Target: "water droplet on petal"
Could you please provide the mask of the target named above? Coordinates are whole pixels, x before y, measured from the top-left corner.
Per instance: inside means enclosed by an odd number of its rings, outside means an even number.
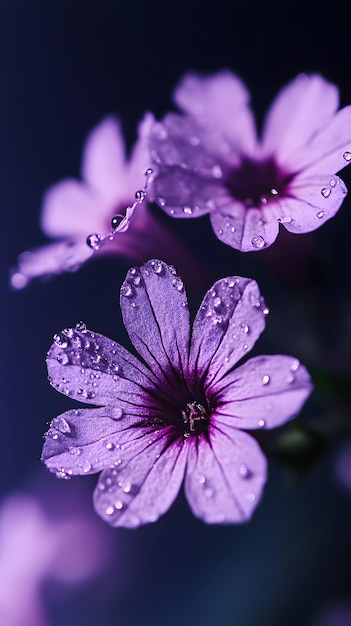
[[[329,183],[330,187],[335,187],[337,185],[337,181],[333,178],[331,179],[330,179]]]
[[[113,514],[115,509],[113,509],[115,508],[111,505],[106,508],[105,512],[107,515],[111,515]]]
[[[199,138],[195,136],[191,136],[190,138],[189,136],[189,141],[190,145],[194,146],[198,146],[200,144],[200,140]]]
[[[239,473],[243,478],[247,478],[249,475],[249,470],[246,464],[244,463],[242,463],[239,468]]]
[[[135,193],[135,199],[139,201],[142,201],[145,197],[146,194],[145,193],[143,190],[137,190]]]
[[[83,469],[82,467],[84,473],[88,473],[92,468],[92,466],[90,462],[89,461],[85,461],[83,467]]]
[[[121,418],[123,414],[123,410],[119,407],[113,407],[109,410],[111,411],[110,414],[111,419],[117,420],[121,419]]]
[[[265,307],[262,312],[263,312],[263,313],[265,316],[269,314],[269,308],[267,307]]]
[[[262,383],[263,385],[267,385],[270,381],[270,376],[268,375],[264,375],[262,379]]]
[[[123,507],[123,503],[119,500],[118,499],[115,503],[115,507],[117,510],[121,510]]]
[[[344,160],[348,162],[351,161],[351,152],[349,151],[345,151],[343,154],[343,156]]]
[[[252,238],[251,242],[254,248],[260,249],[264,247],[265,245],[265,241],[263,237],[261,236],[257,236]]]
[[[296,371],[300,366],[300,361],[297,359],[295,359],[292,363],[290,367],[291,371]]]
[[[250,329],[248,325],[244,323],[241,324],[242,331],[246,334],[248,334]]]
[[[172,280],[172,284],[175,289],[180,292],[183,290],[184,286],[183,281],[178,277]]]
[[[146,175],[144,176],[149,176],[153,173],[153,169],[151,168],[147,168],[144,173]]]
[[[133,288],[129,283],[125,282],[124,282],[121,288],[121,295],[127,298],[131,298],[134,296],[134,292]]]
[[[60,334],[55,334],[53,338],[54,342],[58,347],[63,348],[63,349],[68,347],[68,344],[67,339]]]
[[[191,207],[187,206],[184,206],[183,209],[183,213],[187,215],[192,215],[193,211]]]
[[[111,442],[107,442],[105,445],[106,449],[110,451],[114,450],[114,446],[115,447],[113,443]]]
[[[164,266],[162,262],[157,260],[155,260],[151,262],[151,266],[154,272],[159,275],[163,272],[164,268]]]
[[[69,358],[67,354],[65,353],[59,353],[56,358],[59,363],[63,365],[67,365],[69,362]]]
[[[116,231],[124,218],[123,215],[119,215],[120,214],[113,216],[113,218],[111,220],[111,229],[112,231]]]
[[[81,449],[78,447],[70,447],[69,449],[69,453],[74,456],[79,456],[81,453]]]
[[[258,421],[258,425],[261,429],[262,428],[265,426],[265,420],[261,419]]]
[[[67,472],[64,468],[59,468],[61,469],[57,469],[56,473],[56,477],[64,479],[69,479],[70,477],[69,473],[70,474],[72,474],[72,471],[68,470]]]
[[[130,482],[127,482],[123,488],[123,490],[125,493],[129,493],[131,490],[132,486]]]
[[[330,196],[331,192],[331,189],[329,187],[325,187],[323,188],[322,188],[321,192],[322,196],[326,198]]]
[[[221,298],[219,297],[215,297],[215,298],[213,302],[214,307],[217,308],[221,306],[222,302]]]
[[[88,236],[86,241],[88,246],[93,249],[98,250],[100,245],[101,240],[101,236],[99,234],[95,233]]]
[[[248,492],[246,495],[246,499],[251,502],[254,502],[256,498],[256,496],[254,492]]]
[[[218,165],[214,165],[212,168],[212,174],[214,178],[218,179],[222,178],[223,174],[222,168]]]
[[[317,218],[319,218],[320,219],[324,217],[325,213],[324,211],[319,211],[317,214]]]
[[[69,424],[66,419],[62,416],[57,416],[52,422],[52,426],[57,430],[63,434],[71,433],[71,429]]]
[[[80,321],[75,325],[75,329],[78,331],[85,333],[87,330],[87,328],[84,322]]]

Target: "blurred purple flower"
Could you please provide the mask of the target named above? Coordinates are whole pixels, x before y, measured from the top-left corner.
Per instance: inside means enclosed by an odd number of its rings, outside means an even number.
[[[317,619],[313,622],[313,626],[351,626],[351,604],[349,601],[343,602],[340,601],[338,604],[331,605],[323,610]]]
[[[102,518],[114,526],[134,527],[156,520],[167,511],[176,497],[184,478],[186,496],[194,514],[208,523],[233,523],[248,520],[259,501],[266,478],[266,460],[256,440],[242,429],[272,428],[285,422],[298,412],[311,391],[311,382],[306,369],[290,356],[280,355],[255,357],[234,369],[235,364],[252,348],[265,326],[265,316],[268,312],[255,281],[235,276],[218,280],[206,294],[190,331],[189,311],[183,283],[173,268],[158,260],[153,260],[129,271],[121,289],[121,305],[123,320],[133,345],[145,361],[145,365],[117,343],[101,335],[87,330],[82,322],[55,335],[47,360],[50,383],[61,393],[100,408],[70,410],[54,419],[46,435],[42,458],[49,469],[61,477],[102,472],[95,493],[95,508]]]
[[[300,234],[315,230],[337,212],[347,192],[345,185],[335,174],[351,162],[351,105],[338,111],[339,100],[338,89],[318,75],[300,75],[281,90],[269,110],[263,127],[262,140],[258,139],[252,113],[249,106],[249,95],[241,80],[228,71],[223,71],[205,79],[193,74],[186,75],[175,90],[174,99],[185,114],[169,114],[153,127],[150,143],[152,157],[157,170],[152,191],[155,201],[170,215],[177,218],[194,218],[209,214],[215,235],[227,245],[244,252],[261,250],[271,245],[277,237],[280,223],[291,233]]]
[[[336,462],[335,471],[336,477],[338,482],[349,490],[351,490],[351,441],[346,442],[339,451],[338,456]]]
[[[44,233],[56,241],[37,249],[21,253],[17,267],[11,270],[11,285],[17,289],[24,288],[32,278],[43,276],[52,276],[67,271],[75,271],[94,254],[116,254],[133,262],[142,262],[151,255],[164,253],[167,258],[170,250],[182,258],[188,258],[183,247],[170,232],[151,215],[146,201],[136,202],[136,194],[144,198],[145,174],[150,163],[150,157],[145,139],[154,121],[152,114],[146,114],[138,129],[138,138],[128,161],[119,122],[113,117],[107,117],[90,132],[84,147],[82,165],[82,181],[66,179],[50,187],[44,195],[41,219],[41,226]],[[111,241],[108,236],[112,230],[111,220],[116,216],[115,236]],[[91,234],[97,248],[89,247],[86,240]],[[103,237],[105,245],[100,245],[99,237]],[[134,211],[129,210],[133,204],[137,205]]]
[[[45,510],[45,497],[26,491],[11,494],[1,505],[0,512],[0,623],[5,626],[46,626],[48,622],[42,596],[42,584],[49,579],[67,585],[83,583],[98,573],[107,563],[110,557],[110,548],[102,529],[87,514],[86,510],[75,513],[70,512],[52,521]]]

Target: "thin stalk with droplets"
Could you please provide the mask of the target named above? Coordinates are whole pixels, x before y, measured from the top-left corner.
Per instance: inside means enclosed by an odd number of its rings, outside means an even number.
[[[117,214],[111,219],[111,230],[109,234],[104,237],[97,233],[90,234],[87,238],[87,245],[92,249],[96,251],[100,249],[102,245],[114,240],[115,234],[125,232],[129,227],[131,218],[136,208],[140,204],[142,204],[147,196],[147,191],[153,171],[150,167],[144,172],[145,176],[145,183],[143,188],[136,191],[135,196],[135,200],[131,206],[126,208],[125,215]]]

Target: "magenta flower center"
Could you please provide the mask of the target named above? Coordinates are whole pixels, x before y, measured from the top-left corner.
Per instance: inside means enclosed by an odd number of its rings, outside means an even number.
[[[181,411],[184,427],[185,425],[185,436],[196,435],[202,434],[207,431],[208,426],[209,422],[209,415],[207,411],[203,405],[196,401],[188,402],[184,410]]]
[[[271,201],[287,195],[289,185],[293,176],[282,170],[272,158],[261,161],[257,161],[247,158],[243,158],[239,168],[230,170],[226,176],[224,181],[226,187],[234,198],[243,202],[248,208],[252,206],[259,208]]]

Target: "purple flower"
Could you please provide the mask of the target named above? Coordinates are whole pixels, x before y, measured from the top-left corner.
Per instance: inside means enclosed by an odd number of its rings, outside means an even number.
[[[152,114],[146,114],[139,127],[139,136],[128,161],[119,123],[114,117],[107,117],[91,131],[84,146],[82,166],[82,181],[66,179],[49,188],[44,194],[41,221],[42,231],[55,241],[38,249],[21,253],[17,267],[11,271],[11,285],[18,290],[25,287],[32,278],[43,276],[52,276],[67,271],[75,271],[94,254],[116,254],[133,262],[141,262],[155,253],[168,255],[170,249],[182,257],[186,256],[183,248],[173,235],[152,216],[144,199],[145,175],[151,160],[145,139],[154,121]],[[91,236],[92,247],[87,246],[87,238]],[[113,227],[116,236],[109,239]],[[104,245],[99,245],[101,236],[104,240]],[[116,220],[110,224],[116,215]]]
[[[51,485],[50,494],[61,506],[60,515],[54,521],[46,510],[49,498],[47,494],[40,496],[31,491],[13,492],[0,505],[0,623],[4,626],[45,626],[50,622],[47,618],[43,600],[43,583],[49,581],[69,586],[87,582],[105,569],[111,557],[111,543],[101,528],[89,514],[79,494],[75,493],[75,501],[69,505],[77,512],[62,513],[62,495],[59,490],[53,490]]]
[[[306,369],[293,357],[281,355],[255,357],[234,368],[253,346],[264,328],[267,310],[255,280],[233,276],[218,280],[206,294],[190,331],[189,311],[183,282],[172,267],[159,260],[153,260],[130,270],[121,289],[121,305],[123,320],[132,342],[145,364],[112,340],[90,331],[81,323],[56,335],[47,359],[49,380],[56,389],[72,398],[99,407],[70,410],[54,419],[46,435],[42,458],[49,469],[61,477],[102,472],[95,493],[95,508],[102,518],[114,526],[134,527],[157,520],[174,502],[184,478],[185,493],[193,513],[207,523],[233,523],[247,520],[259,502],[266,479],[266,460],[256,440],[244,430],[271,428],[284,423],[298,412],[311,391],[311,382]]]
[[[290,232],[300,234],[315,230],[337,212],[347,192],[345,185],[335,174],[351,162],[351,106],[338,110],[339,102],[338,89],[318,75],[299,75],[280,92],[269,110],[263,126],[262,138],[258,139],[246,89],[240,80],[228,71],[224,71],[205,79],[192,74],[185,76],[175,91],[174,99],[185,114],[169,114],[153,128],[150,141],[151,154],[157,170],[153,185],[153,198],[171,216],[179,218],[194,218],[209,214],[216,236],[227,245],[244,252],[264,249],[274,243],[281,223]]]

